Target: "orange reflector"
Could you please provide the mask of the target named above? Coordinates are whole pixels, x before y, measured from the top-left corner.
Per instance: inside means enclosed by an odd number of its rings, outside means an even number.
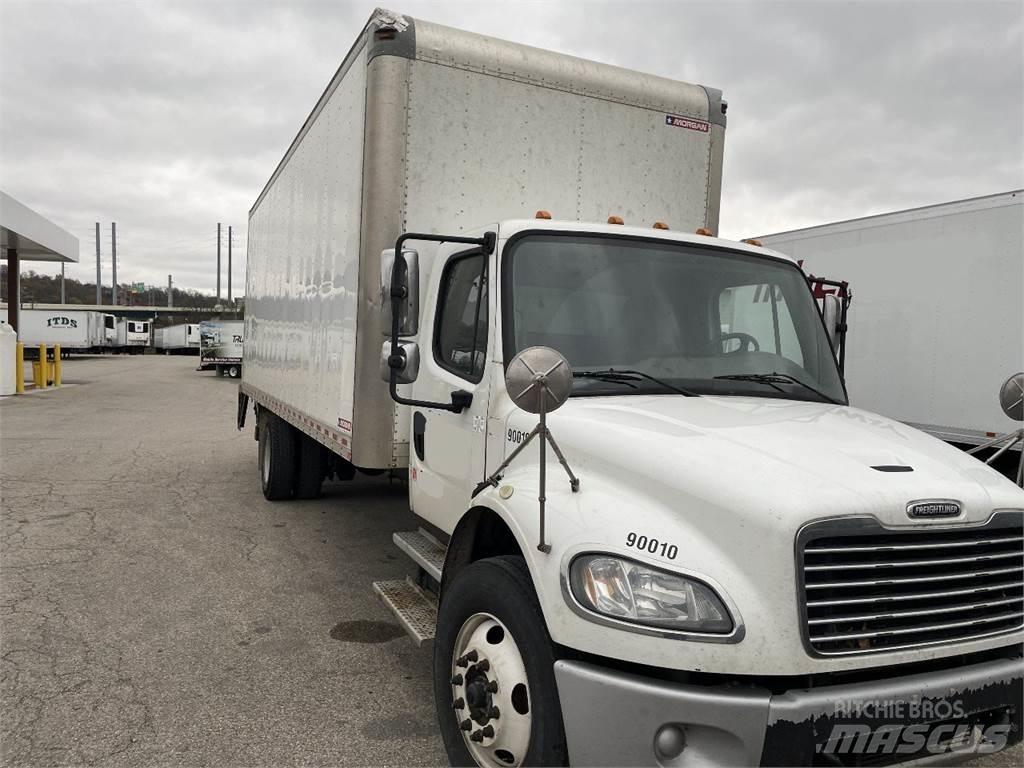
[[[623,225],[625,223],[621,217],[612,215],[608,217],[607,222],[609,224],[619,225]]]
[[[708,228],[701,227],[695,230],[695,234],[705,236],[712,236],[712,232]]]
[[[664,230],[669,230],[669,226],[665,223],[660,221],[656,221],[653,225],[653,229]]]
[[[545,210],[538,210],[535,215],[535,219],[543,219],[548,220],[552,219],[551,213]]]
[[[749,239],[744,239],[740,242],[751,245],[756,246],[763,247],[763,243],[760,240],[752,238],[747,238]]]

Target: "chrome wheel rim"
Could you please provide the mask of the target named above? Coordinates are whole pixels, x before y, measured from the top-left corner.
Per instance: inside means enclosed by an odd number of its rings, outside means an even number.
[[[495,616],[485,613],[477,613],[468,618],[457,635],[451,663],[451,678],[453,713],[467,749],[477,764],[489,768],[507,768],[521,765],[526,757],[531,735],[531,706],[527,674],[521,653],[511,633]]]

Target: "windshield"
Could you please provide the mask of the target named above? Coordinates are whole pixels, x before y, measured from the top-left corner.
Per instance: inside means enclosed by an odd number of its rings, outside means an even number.
[[[698,394],[736,394],[846,403],[846,397],[818,311],[802,273],[794,265],[771,259],[677,243],[616,237],[536,234],[517,239],[505,255],[505,306],[504,337],[506,360],[527,346],[550,346],[565,355],[576,372],[630,369]],[[573,394],[646,394],[672,391],[647,377],[581,376],[574,383]]]

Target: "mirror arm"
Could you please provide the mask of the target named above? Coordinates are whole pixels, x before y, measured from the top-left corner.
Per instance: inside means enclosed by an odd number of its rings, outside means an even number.
[[[390,397],[397,403],[414,407],[429,408],[447,411],[458,414],[470,406],[473,398],[472,393],[460,389],[451,393],[451,403],[445,403],[415,400],[400,395],[397,390],[397,374],[404,364],[404,357],[397,352],[399,348],[400,316],[401,304],[407,293],[406,287],[402,284],[401,277],[408,270],[403,251],[404,243],[410,240],[443,243],[454,243],[480,246],[485,258],[494,252],[496,245],[496,232],[488,231],[481,237],[452,236],[420,233],[404,233],[398,237],[395,247],[395,263],[392,270],[390,294],[392,303],[391,354],[387,360],[390,371],[389,386]]]

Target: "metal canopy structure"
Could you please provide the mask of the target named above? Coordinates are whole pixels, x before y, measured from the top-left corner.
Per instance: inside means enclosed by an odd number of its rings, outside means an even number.
[[[79,242],[76,237],[0,190],[0,258],[8,260],[8,322],[17,332],[20,303],[20,261],[79,262]]]

